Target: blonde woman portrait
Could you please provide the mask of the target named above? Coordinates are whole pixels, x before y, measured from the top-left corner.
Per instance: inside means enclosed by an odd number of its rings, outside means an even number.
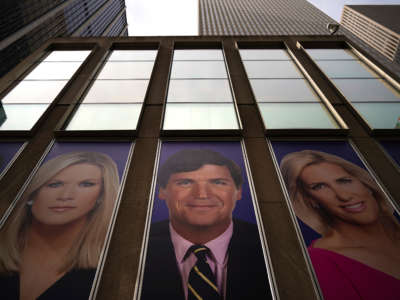
[[[40,167],[0,232],[0,291],[2,299],[39,300],[54,299],[87,299],[89,295],[119,187],[119,178],[116,163],[107,155],[96,152],[72,152],[57,156],[47,161]]]
[[[295,212],[298,218],[322,236],[313,241],[308,249],[325,300],[347,300],[399,299],[400,291],[400,225],[393,215],[393,211],[384,194],[366,170],[338,156],[323,152],[311,150],[305,150],[286,154],[279,165]]]

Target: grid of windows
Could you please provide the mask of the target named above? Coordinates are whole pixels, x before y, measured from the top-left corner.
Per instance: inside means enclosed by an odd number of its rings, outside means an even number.
[[[215,49],[203,50],[188,49],[184,50],[175,50],[170,78],[163,129],[168,130],[217,129],[239,129],[239,126],[236,114],[222,50]]]
[[[72,119],[67,126],[66,130],[135,130],[137,125],[145,95],[152,71],[157,52],[156,50],[114,50],[105,63],[97,78],[92,79],[92,85],[74,115]]]
[[[307,49],[308,54],[315,60],[321,69],[332,81],[336,86],[358,111],[372,128],[383,129],[400,128],[400,95],[399,91],[392,87],[389,82],[371,69],[349,50],[343,49]]]
[[[321,103],[319,98],[302,74],[297,68],[285,49],[241,49],[240,54],[253,90],[256,99],[266,128],[271,129],[294,128],[302,128],[307,129],[312,128],[327,129],[338,128],[338,126],[324,105]]]
[[[30,130],[43,113],[73,75],[91,51],[53,51],[43,60],[38,62],[38,65],[22,80],[17,83],[16,87],[9,92],[1,101],[3,108],[3,112],[2,121],[0,121],[0,130]]]

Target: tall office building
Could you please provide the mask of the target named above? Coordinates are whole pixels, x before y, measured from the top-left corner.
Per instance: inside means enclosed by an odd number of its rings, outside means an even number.
[[[342,13],[341,22],[346,28],[369,45],[391,60],[400,63],[400,25],[399,21],[400,11],[400,5],[345,5]]]
[[[326,27],[328,23],[335,23],[337,22],[306,0],[201,0],[199,2],[199,35],[203,35],[208,36],[213,35],[244,36],[291,35],[325,35],[330,33]],[[337,34],[344,34],[351,40],[369,53],[388,69],[400,76],[400,64],[395,64],[385,56],[348,30],[342,27]]]
[[[45,43],[49,38],[70,36],[74,37],[105,36],[127,36],[128,34],[124,0],[69,0],[35,1],[17,1],[7,0],[2,6],[0,16],[2,23],[0,30],[0,76],[4,74],[24,58]]]

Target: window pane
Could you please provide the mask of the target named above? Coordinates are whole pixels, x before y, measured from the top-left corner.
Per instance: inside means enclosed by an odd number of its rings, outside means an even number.
[[[240,55],[242,60],[291,60],[291,59],[287,53],[286,50],[280,49],[241,49],[240,51]]]
[[[97,103],[106,102],[143,102],[147,88],[148,84],[148,80],[96,80],[90,89],[83,102],[87,103],[90,102],[99,102]]]
[[[75,72],[81,64],[81,62],[41,62],[24,80],[61,80],[65,79],[66,80],[70,79]]]
[[[137,124],[141,109],[142,104],[81,104],[65,130],[132,130],[136,129]]]
[[[150,60],[155,60],[157,54],[157,50],[114,50],[110,56],[109,55],[108,61],[121,61]]]
[[[169,85],[168,96],[168,102],[199,102],[203,101],[206,102],[232,102],[232,98],[230,90],[230,86],[228,80],[171,80]]]
[[[24,80],[26,81],[22,81],[2,99],[2,103],[48,103],[52,102],[67,82],[66,80],[62,81],[28,81]]]
[[[0,125],[0,130],[29,130],[33,127],[36,122],[44,112],[48,106],[48,104],[3,104],[4,109],[6,118],[2,125]]]
[[[226,70],[224,61],[189,61],[191,62],[183,61],[174,61],[173,64],[171,74],[171,78],[227,78]]]
[[[195,129],[239,129],[235,111],[233,104],[181,104],[169,103],[166,108],[164,123],[163,129],[167,130],[182,129],[186,130]]]
[[[318,61],[318,64],[328,77],[333,78],[371,78],[378,77],[376,74],[368,70],[368,68],[362,62],[358,61]]]
[[[336,123],[324,107],[318,103],[292,103],[288,104],[274,103],[259,103],[259,105],[266,129],[296,128],[302,128],[306,129],[310,128],[338,128]]]
[[[353,103],[354,107],[360,112],[372,128],[381,129],[389,129],[400,128],[400,124],[399,120],[400,116],[400,103]]]
[[[72,62],[70,61],[80,62],[84,61],[90,53],[92,51],[86,50],[83,50],[79,51],[54,51],[49,54],[43,61],[48,62],[63,62],[67,61]]]
[[[353,60],[358,58],[352,54],[351,50],[343,49],[306,49],[307,53],[315,60],[329,60],[333,59],[338,60]]]
[[[291,61],[243,61],[244,65],[246,69],[247,74],[249,78],[303,78],[302,74],[299,72]]]
[[[174,53],[173,59],[174,61],[181,60],[224,60],[222,50],[218,49],[186,49],[184,50],[175,50]]]
[[[250,81],[253,91],[258,102],[263,102],[268,101],[275,102],[279,101],[283,102],[304,101],[317,101],[317,97],[314,93],[311,88],[304,79],[252,79]]]
[[[107,62],[104,67],[101,71],[97,78],[98,79],[149,79],[153,68],[154,62]]]
[[[333,81],[338,88],[342,91],[343,95],[347,97],[351,101],[357,102],[358,101],[364,102],[371,101],[400,101],[400,93],[395,90],[388,84],[384,80],[378,79],[333,79]]]

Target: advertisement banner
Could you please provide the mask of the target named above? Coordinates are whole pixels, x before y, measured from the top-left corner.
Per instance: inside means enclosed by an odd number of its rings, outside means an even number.
[[[131,147],[131,143],[55,143],[39,167],[14,207],[12,212],[0,230],[0,291],[2,299],[88,299],[106,236],[110,220],[115,209],[121,180]]]
[[[348,299],[397,299],[400,294],[400,228],[398,215],[382,190],[366,168],[349,143],[340,141],[332,142],[289,142],[275,141],[272,145],[290,200],[290,207],[294,211],[316,275],[325,300]]]
[[[3,174],[3,173],[10,162],[14,157],[23,144],[23,142],[1,142],[0,145],[0,179]]]
[[[380,141],[380,143],[386,151],[392,158],[397,164],[400,168],[400,141]]]

